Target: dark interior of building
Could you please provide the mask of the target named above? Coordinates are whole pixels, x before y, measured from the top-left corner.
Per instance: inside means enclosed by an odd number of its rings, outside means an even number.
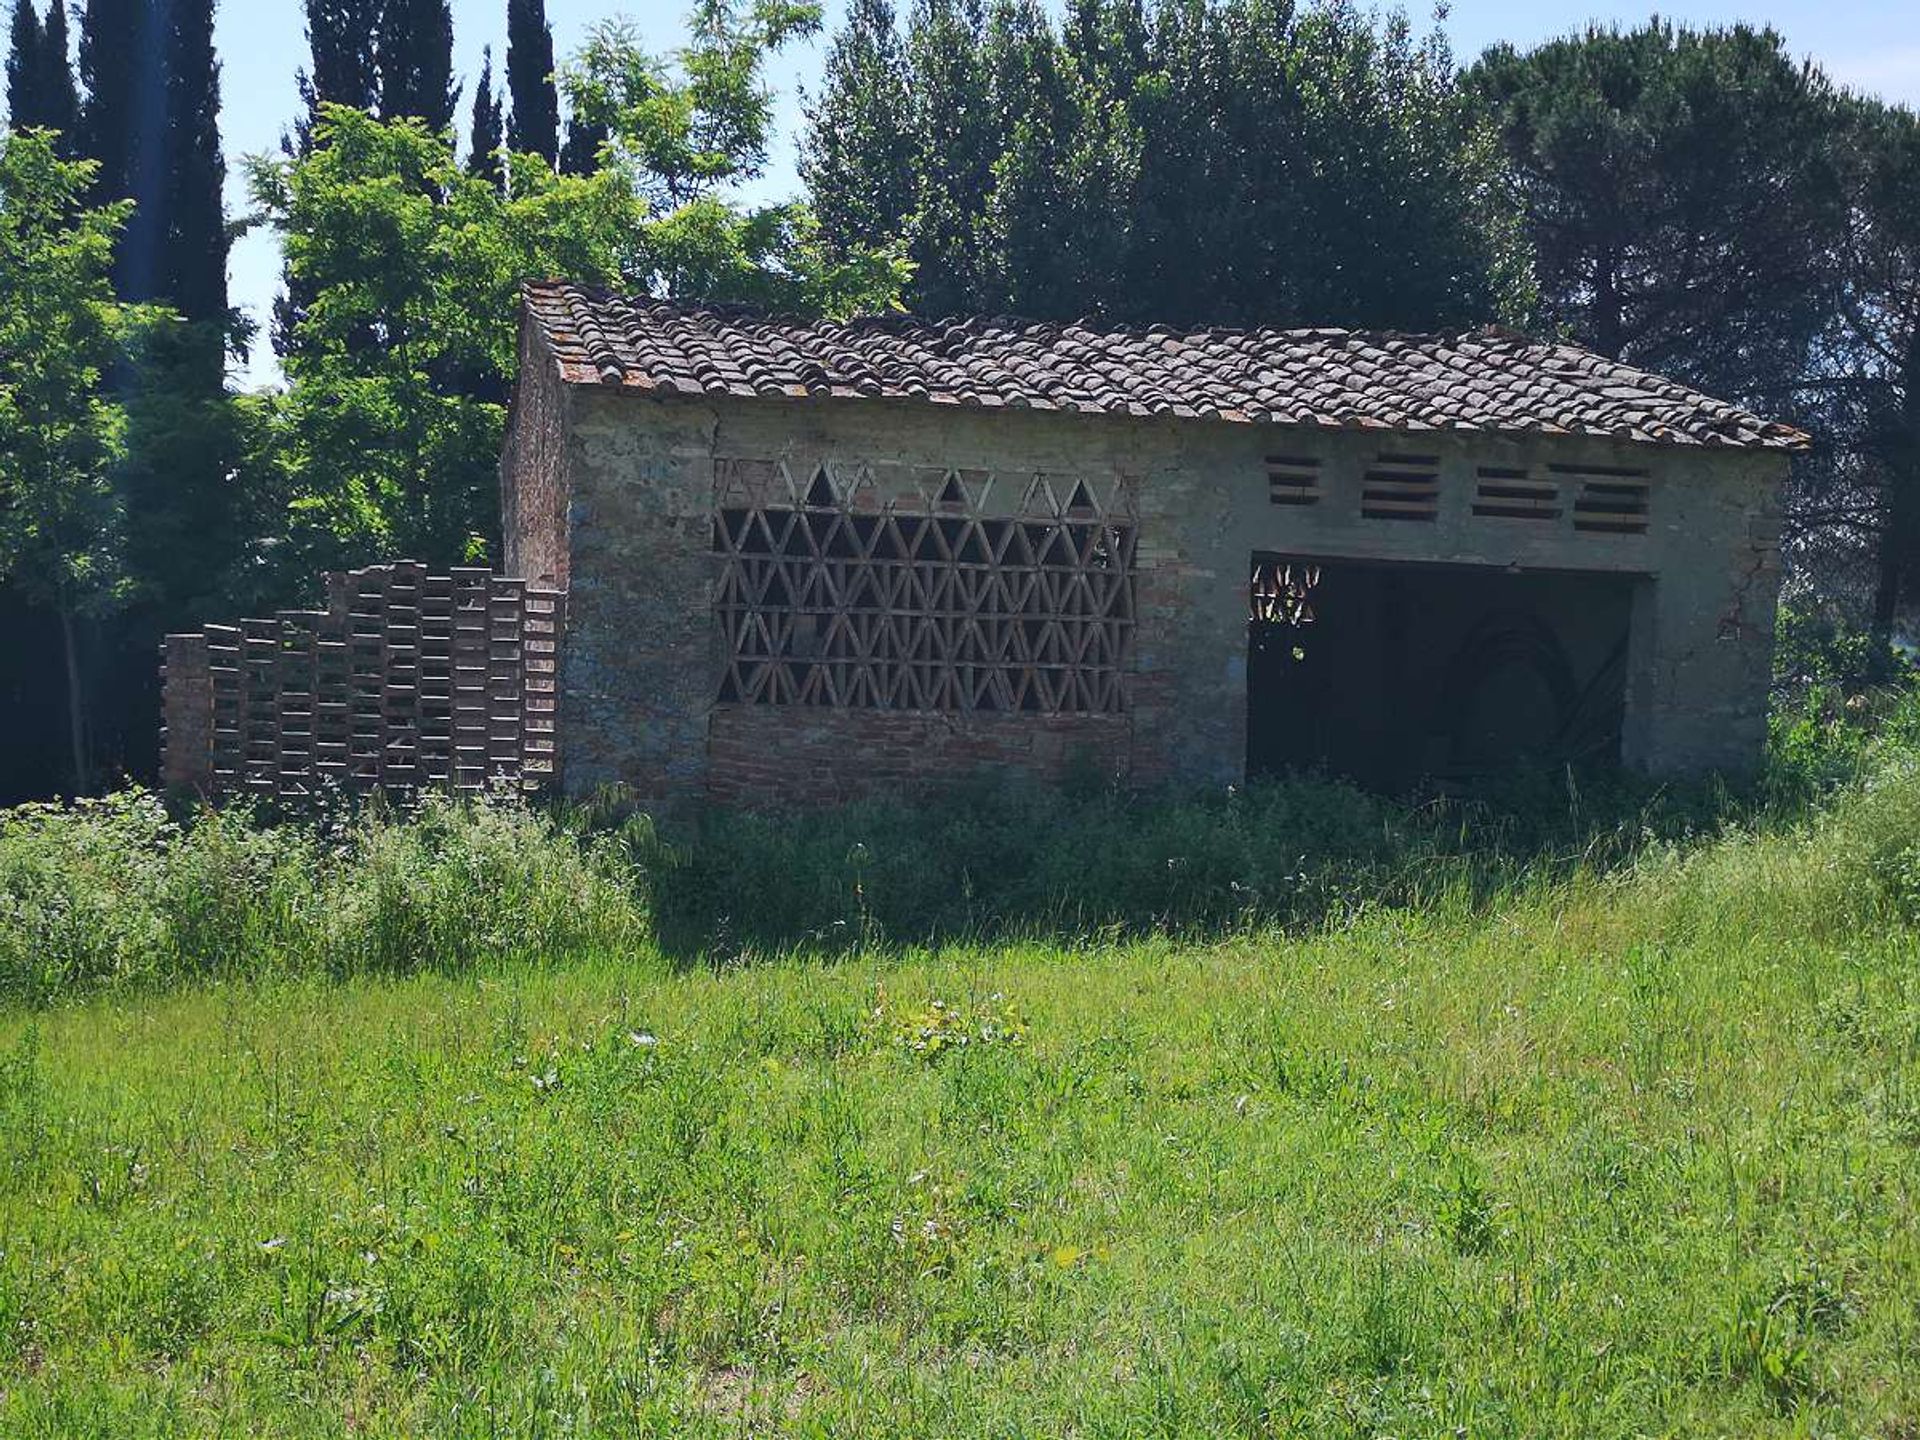
[[[1460,782],[1517,767],[1618,762],[1620,748],[1629,624],[1636,577],[1427,564],[1357,562],[1256,554],[1252,564],[1248,670],[1248,774],[1255,777],[1316,770],[1394,792],[1425,781]]]

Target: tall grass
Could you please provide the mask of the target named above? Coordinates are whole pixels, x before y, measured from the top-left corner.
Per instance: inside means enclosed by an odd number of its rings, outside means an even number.
[[[943,1436],[1912,1436],[1920,1433],[1920,966],[1920,755],[1899,717],[1870,737],[1852,707],[1828,703],[1785,724],[1771,775],[1747,791],[1584,787],[1546,776],[1494,797],[1392,804],[1313,782],[1227,797],[969,794],[912,813],[871,806],[802,822],[721,816],[673,833],[607,808],[437,801],[271,825],[237,810],[173,818],[149,795],[11,815],[0,829],[0,970],[12,995],[55,1005],[0,1005],[0,1435],[35,1440],[201,1436]],[[778,942],[810,951],[749,966],[668,965],[649,935],[672,921],[707,960]],[[916,943],[940,933],[1030,929],[1097,943]],[[196,976],[290,976],[284,983],[173,985]]]
[[[465,970],[482,963],[632,947],[646,936],[644,916],[612,842],[566,837],[544,816],[513,800],[467,802],[432,795],[406,811],[375,804],[346,819],[270,824],[242,806],[173,818],[159,797],[136,789],[66,807],[28,805],[0,816],[0,994],[38,1004],[71,992],[202,979],[317,974],[335,977]]]
[[[271,819],[243,805],[173,814],[158,796],[137,789],[69,806],[28,806],[0,814],[0,998],[36,1004],[91,990],[239,976],[401,974],[656,949],[673,962],[723,964],[747,955],[1021,938],[1081,941],[1157,933],[1190,936],[1333,925],[1364,911],[1488,901],[1576,879],[1680,864],[1712,838],[1691,872],[1788,864],[1775,886],[1730,888],[1753,903],[1789,907],[1812,884],[1836,927],[1911,900],[1913,768],[1920,756],[1920,701],[1906,697],[1870,728],[1861,714],[1818,693],[1779,722],[1770,770],[1754,784],[1659,785],[1620,774],[1518,776],[1474,795],[1388,800],[1315,778],[1207,794],[1130,795],[1092,785],[1062,793],[1010,785],[962,788],[911,804],[881,800],[810,816],[707,813],[666,831],[607,796],[577,807],[536,807],[515,796],[336,806],[307,816]],[[1689,900],[1705,918],[1735,901]],[[1830,863],[1813,870],[1797,852],[1808,846]]]

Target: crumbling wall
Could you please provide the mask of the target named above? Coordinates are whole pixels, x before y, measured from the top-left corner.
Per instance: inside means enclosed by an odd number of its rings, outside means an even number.
[[[208,794],[305,795],[332,785],[350,789],[442,787],[473,791],[502,781],[534,788],[554,780],[558,640],[565,592],[471,568],[435,575],[419,564],[405,562],[327,576],[325,610],[291,611],[168,637],[164,643],[164,783]]]
[[[536,326],[523,323],[520,335],[519,375],[507,423],[500,468],[505,573],[539,584],[567,588],[569,567],[566,526],[569,393],[556,372],[550,349]]]

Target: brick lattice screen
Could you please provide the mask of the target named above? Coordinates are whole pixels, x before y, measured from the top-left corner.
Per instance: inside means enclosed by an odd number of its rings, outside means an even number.
[[[504,779],[534,789],[555,779],[556,659],[565,593],[475,568],[430,575],[424,565],[405,562],[327,576],[327,609],[294,611],[166,638],[163,653],[164,697],[163,776],[166,784],[214,794],[303,795],[331,785],[349,789],[439,787],[473,791]]]

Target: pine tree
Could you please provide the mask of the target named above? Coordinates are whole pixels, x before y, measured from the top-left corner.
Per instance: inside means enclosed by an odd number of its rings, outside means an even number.
[[[1823,293],[1835,275],[1830,253],[1847,223],[1836,93],[1825,76],[1796,60],[1777,32],[1742,26],[1695,32],[1656,19],[1627,32],[1597,27],[1526,52],[1495,46],[1469,73],[1469,82],[1492,103],[1527,207],[1545,319],[1597,350],[1769,412],[1778,411],[1831,309]]]
[[[475,94],[470,124],[470,152],[467,164],[468,173],[487,179],[497,192],[505,193],[505,174],[501,151],[503,142],[501,101],[494,87],[490,46],[483,49],[483,66]]]
[[[42,93],[44,70],[43,54],[45,34],[33,0],[14,0],[10,23],[10,45],[6,65],[6,78],[9,124],[12,129],[20,131],[45,125],[45,98]]]
[[[551,164],[558,160],[560,139],[559,111],[552,35],[543,0],[509,0],[507,22],[508,29],[507,74],[511,103],[508,144],[515,153],[539,154]]]
[[[79,152],[78,122],[79,102],[71,56],[66,0],[50,0],[41,44],[41,102],[44,125],[59,132],[62,137],[56,148],[63,158],[74,158]]]
[[[386,0],[380,19],[376,49],[379,115],[383,119],[415,118],[424,121],[433,132],[451,129],[460,91],[453,78],[453,38],[450,0]]]
[[[891,0],[855,0],[826,60],[824,91],[808,112],[809,127],[799,165],[824,237],[834,254],[890,244],[902,236],[913,205],[913,141],[908,129],[909,105],[905,60]]]

